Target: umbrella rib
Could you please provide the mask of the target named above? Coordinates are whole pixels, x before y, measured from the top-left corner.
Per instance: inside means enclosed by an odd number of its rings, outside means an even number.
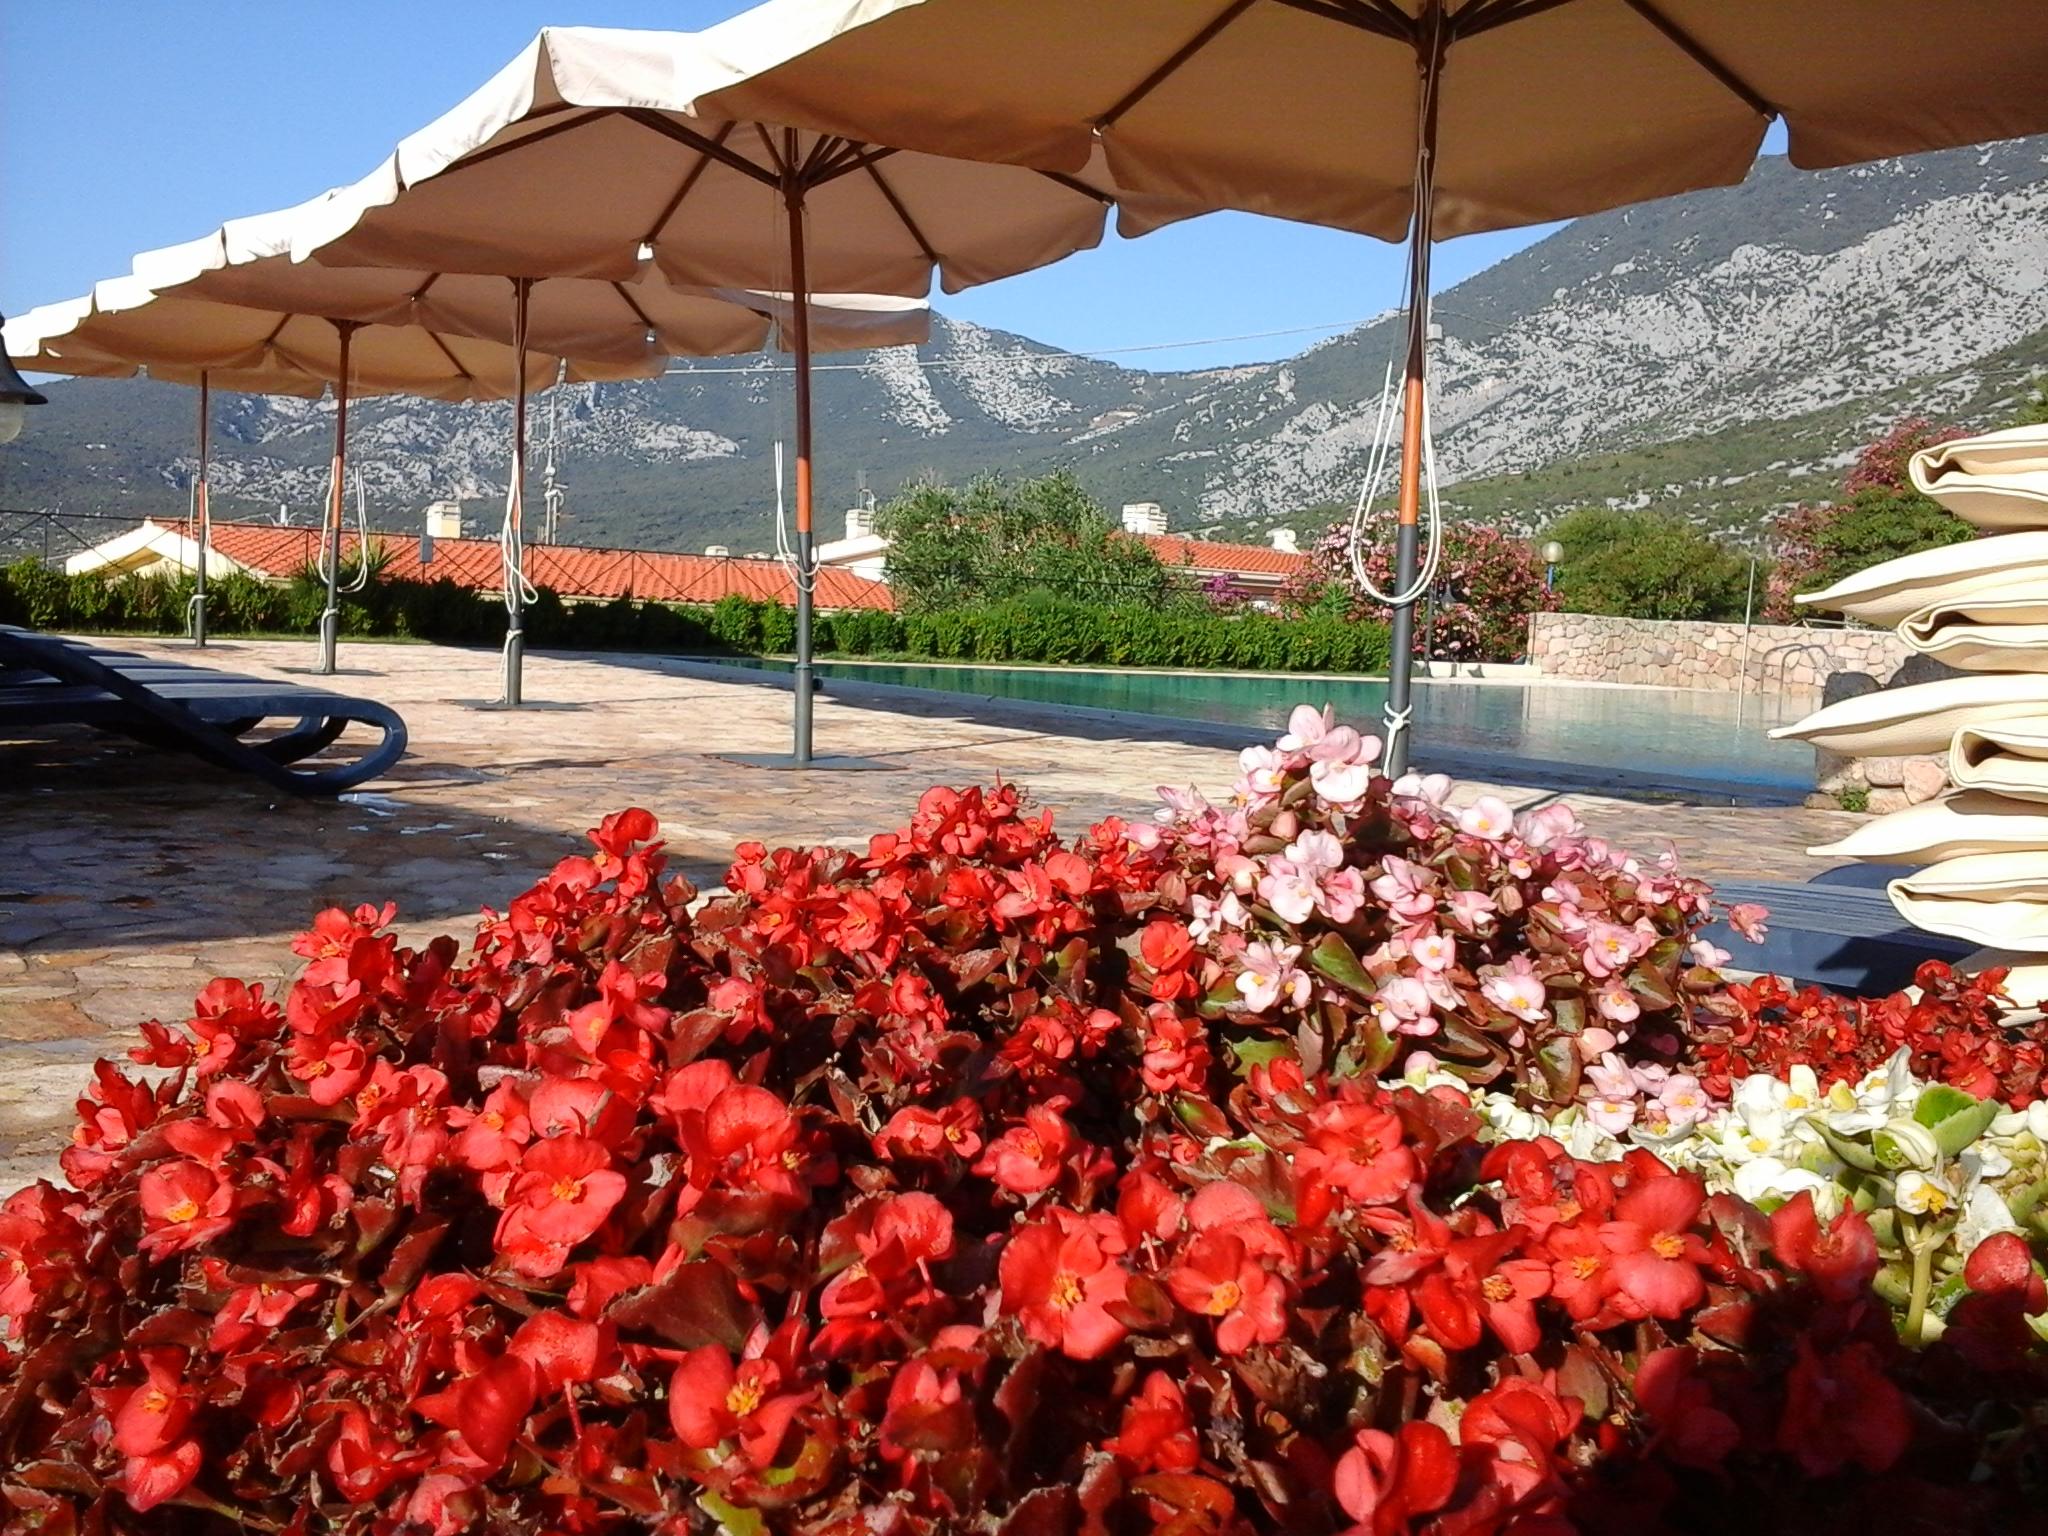
[[[878,147],[863,150],[848,158],[803,178],[805,186],[812,188],[822,186],[847,174],[868,167],[899,152],[893,147]]]
[[[713,139],[681,125],[660,113],[642,109],[624,109],[623,114],[627,119],[663,136],[693,148],[733,170],[765,184],[775,186],[780,184],[780,176],[763,169],[727,147],[722,139]]]
[[[428,329],[425,333],[460,376],[466,381],[473,384],[475,378],[451,350],[438,332]]]
[[[941,265],[940,259],[907,209],[871,161],[863,167],[919,248],[926,260],[934,267]]]
[[[1453,40],[1476,36],[1504,25],[1527,18],[1575,1],[1571,0],[1477,0],[1447,18]]]
[[[849,141],[834,135],[821,135],[814,142],[797,171],[797,179],[808,185],[815,185],[812,179],[822,165],[849,150],[857,154],[860,147],[851,145]]]
[[[849,168],[855,160],[876,148],[862,141],[835,138],[829,154],[811,156],[805,163],[804,178],[808,184],[816,185],[819,179]]]
[[[1095,122],[1097,129],[1107,129],[1140,102],[1249,8],[1255,0],[1231,0],[1230,4],[1183,44]]]
[[[622,300],[649,332],[658,332],[659,329],[646,313],[643,308],[636,303],[622,283],[614,281],[611,285]]]
[[[1781,113],[1723,63],[1647,0],[1623,0],[1627,5],[1708,73],[1753,110],[1767,119],[1779,117]]]
[[[1105,206],[1112,204],[1114,200],[1109,194],[1088,185],[1077,178],[1062,172],[1040,170],[1038,174],[1069,190],[1092,199]]]
[[[674,216],[681,204],[712,162],[709,154],[701,154],[641,243],[652,246]],[[721,147],[737,125],[728,121],[711,140]]]
[[[1355,0],[1275,0],[1278,4],[1327,20],[1333,21],[1400,42],[1414,44],[1417,40],[1416,24],[1402,12],[1380,4],[1361,5]]]
[[[599,107],[580,117],[549,124],[525,136],[478,150],[452,165],[445,167],[438,174],[445,175],[485,163],[501,155],[525,148],[546,139],[603,120],[612,110]]]

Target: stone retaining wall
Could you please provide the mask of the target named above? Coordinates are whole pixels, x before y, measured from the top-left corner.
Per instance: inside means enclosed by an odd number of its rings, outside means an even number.
[[[1746,669],[1750,689],[1777,694],[1822,692],[1831,676],[1842,673],[1865,673],[1884,683],[1912,654],[1892,631],[1800,627],[1784,625],[1648,620],[1566,613],[1539,613],[1530,615],[1528,660],[1542,675],[1555,678],[1728,691],[1739,690]]]

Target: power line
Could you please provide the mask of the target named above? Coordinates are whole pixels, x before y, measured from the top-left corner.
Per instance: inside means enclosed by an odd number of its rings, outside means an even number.
[[[911,366],[925,370],[956,368],[969,369],[1004,363],[1040,364],[1068,360],[1094,360],[1107,357],[1312,334],[1332,334],[1355,329],[1382,317],[1376,315],[1367,319],[1293,327],[1222,336],[1078,351],[994,354],[978,358],[910,359]],[[735,367],[688,367],[667,369],[666,376],[791,372],[791,366],[764,364]],[[869,371],[879,365],[869,362],[812,365],[812,371]]]

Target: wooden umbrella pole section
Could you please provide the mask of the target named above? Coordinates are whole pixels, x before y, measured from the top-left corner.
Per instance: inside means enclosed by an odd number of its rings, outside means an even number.
[[[795,171],[793,153],[783,187],[790,237],[792,338],[795,388],[796,642],[793,717],[793,760],[799,766],[810,764],[812,756],[812,637],[814,569],[811,366],[805,250],[803,189]]]
[[[1433,235],[1433,177],[1437,143],[1438,101],[1446,41],[1441,4],[1432,0],[1423,16],[1418,48],[1421,95],[1408,279],[1409,297],[1393,595],[1401,600],[1392,607],[1389,690],[1385,710],[1386,741],[1385,770],[1395,777],[1406,771],[1409,759],[1416,594],[1413,590],[1419,570],[1431,246]]]
[[[514,279],[514,351],[515,385],[513,438],[507,508],[502,554],[508,626],[503,665],[503,703],[508,707],[520,707],[523,697],[523,561],[522,528],[526,446],[529,279]]]
[[[319,625],[320,658],[317,671],[327,676],[336,673],[339,617],[339,585],[344,525],[344,501],[351,342],[356,322],[335,321],[339,342],[339,363],[334,387],[336,406],[335,440],[331,466],[331,480],[324,546],[330,551],[325,574],[326,598]]]
[[[210,543],[209,486],[209,457],[210,379],[208,371],[202,369],[199,376],[198,461],[194,487],[194,534],[197,546],[194,596],[192,606],[192,636],[195,646],[203,648],[207,642],[206,621],[207,583]]]

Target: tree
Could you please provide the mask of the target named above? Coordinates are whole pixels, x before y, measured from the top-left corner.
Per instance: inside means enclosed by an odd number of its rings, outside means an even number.
[[[1680,516],[1649,511],[1588,508],[1565,515],[1549,532],[1565,549],[1555,594],[1559,608],[1569,611],[1652,619],[1685,620],[1722,620],[1742,617],[1749,574],[1749,560],[1725,548]]]
[[[1795,594],[1820,590],[1854,573],[1900,556],[1969,539],[1975,530],[1911,486],[1908,467],[1915,452],[1964,435],[1958,428],[1935,429],[1925,418],[1909,418],[1863,450],[1845,478],[1839,499],[1825,506],[1798,506],[1778,519],[1773,530],[1781,549],[1770,585],[1766,616],[1779,620],[1799,616]]]
[[[1170,575],[1150,546],[1116,528],[1070,473],[1061,471],[1019,484],[998,476],[980,476],[963,489],[930,482],[910,488],[877,511],[876,531],[889,540],[889,577],[906,612],[927,611],[1048,592],[1104,604],[1161,602],[1169,589]]]

